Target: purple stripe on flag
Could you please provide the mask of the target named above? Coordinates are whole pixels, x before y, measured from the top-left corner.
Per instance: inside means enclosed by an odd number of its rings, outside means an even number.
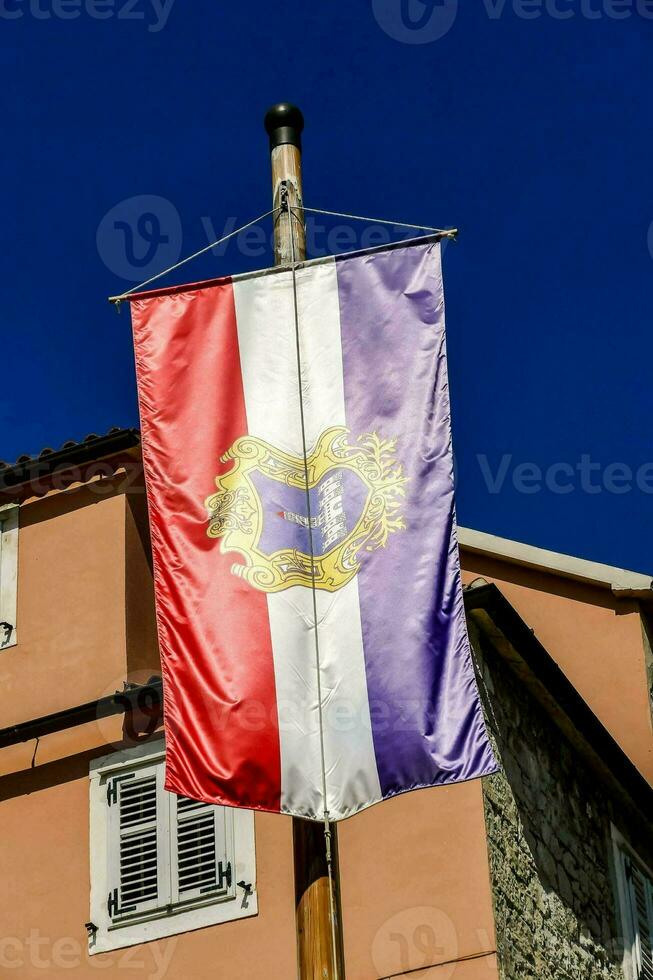
[[[383,797],[414,788],[465,780],[493,772],[497,767],[485,731],[469,650],[456,539],[450,419],[444,328],[444,308],[439,244],[426,244],[337,260],[346,415],[353,437],[372,432],[387,440],[396,439],[396,456],[409,480],[400,510],[407,527],[389,536],[386,546],[367,553],[358,576],[365,662],[375,753]]]

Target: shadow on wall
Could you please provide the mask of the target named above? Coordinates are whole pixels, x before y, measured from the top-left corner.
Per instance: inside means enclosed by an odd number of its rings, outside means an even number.
[[[141,683],[152,673],[160,673],[160,661],[156,625],[151,543],[149,531],[147,503],[143,487],[135,484],[126,498],[125,529],[125,618],[127,679]]]
[[[636,600],[623,597],[617,598],[611,590],[546,572],[467,551],[462,549],[464,571],[470,575],[531,590],[540,595],[553,596],[597,608],[609,610],[618,616],[639,613],[640,607]]]
[[[103,743],[91,749],[41,764],[38,761],[38,745],[33,765],[28,768],[0,775],[0,802],[24,796],[77,780],[88,779],[90,761],[94,759],[160,737],[161,731],[160,727],[151,735],[134,735],[124,723],[122,740]]]
[[[485,810],[500,967],[503,980],[621,980],[622,942],[618,936],[616,906],[610,872],[610,804],[582,759],[488,641],[475,639],[475,650],[480,653],[482,676],[480,687],[489,731],[503,771],[483,780]]]
[[[643,637],[647,677],[647,685],[650,696],[649,704],[650,703],[653,725],[653,616],[646,610],[642,608],[641,613]]]

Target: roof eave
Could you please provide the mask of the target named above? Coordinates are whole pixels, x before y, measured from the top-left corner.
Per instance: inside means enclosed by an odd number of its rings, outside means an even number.
[[[610,589],[616,598],[635,598],[645,600],[653,600],[653,580],[652,576],[594,562],[547,550],[464,527],[458,527],[458,539],[460,548],[464,551],[489,557],[527,568],[602,588]]]
[[[75,467],[82,467],[92,463],[126,454],[141,443],[139,430],[135,428],[127,428],[113,431],[103,436],[93,437],[81,442],[70,443],[61,449],[30,458],[0,470],[0,500],[6,502],[20,498],[24,499],[31,487],[41,490],[43,481],[47,481],[54,473],[63,473]]]

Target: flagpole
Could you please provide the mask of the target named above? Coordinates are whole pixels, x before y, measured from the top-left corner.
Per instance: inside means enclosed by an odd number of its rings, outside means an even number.
[[[293,838],[298,968],[299,980],[344,980],[342,957],[342,940],[338,909],[338,871],[336,831],[325,812],[325,824],[293,817]],[[287,103],[279,103],[269,109],[265,117],[265,127],[270,139],[273,203],[274,211],[274,255],[276,265],[293,265],[306,259],[306,240],[303,210],[301,152],[301,136],[304,126],[303,116],[298,108]]]

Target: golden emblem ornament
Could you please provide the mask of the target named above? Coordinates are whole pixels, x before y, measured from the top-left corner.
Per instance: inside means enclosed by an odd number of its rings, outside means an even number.
[[[351,442],[350,430],[338,425],[323,432],[307,459],[281,451],[263,440],[248,436],[238,438],[220,460],[234,463],[229,472],[216,478],[217,492],[207,498],[208,537],[220,539],[221,553],[237,552],[245,561],[232,564],[232,572],[263,592],[278,592],[293,586],[305,586],[333,592],[347,584],[360,570],[362,554],[385,546],[391,533],[406,527],[400,511],[408,480],[395,456],[396,440],[386,440],[371,432]]]

